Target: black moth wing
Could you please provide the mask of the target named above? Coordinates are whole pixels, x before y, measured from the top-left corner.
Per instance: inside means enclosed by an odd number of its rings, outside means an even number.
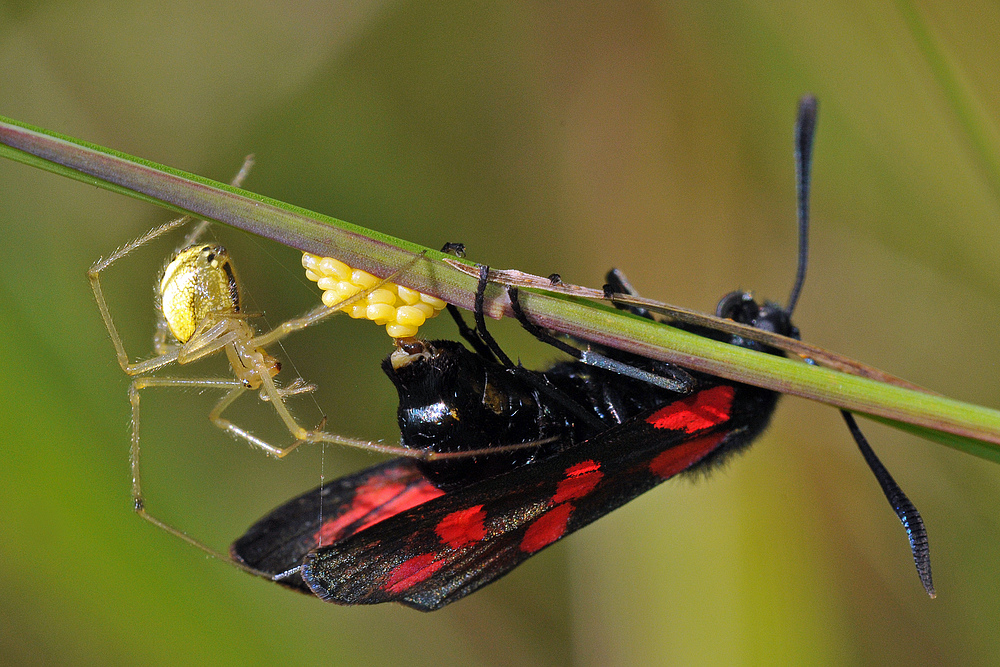
[[[341,604],[372,604],[395,601],[423,611],[432,611],[463,597],[502,576],[545,547],[588,524],[678,473],[712,464],[747,445],[765,428],[778,398],[773,392],[718,380],[715,384],[616,426],[563,453],[474,484],[399,513],[328,546],[311,551],[304,559],[301,576],[319,598]]]
[[[262,573],[276,577],[297,568],[309,552],[325,544],[336,542],[384,519],[442,494],[419,469],[417,461],[411,458],[396,458],[327,483],[283,504],[258,521],[229,548],[232,559]],[[285,586],[308,594],[312,591],[296,571],[274,580]]]

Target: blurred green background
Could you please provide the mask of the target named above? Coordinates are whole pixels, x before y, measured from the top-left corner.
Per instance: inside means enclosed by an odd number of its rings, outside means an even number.
[[[608,266],[621,266],[644,295],[705,311],[736,286],[784,301],[792,280],[795,249],[792,128],[797,97],[809,90],[821,99],[815,175],[812,269],[796,318],[805,338],[954,397],[996,407],[1000,247],[997,119],[1000,115],[1000,9],[991,2],[629,2],[607,3],[303,2],[0,2],[0,113],[225,182],[249,151],[259,160],[246,188],[429,246],[463,240],[471,259],[599,287]],[[786,398],[770,430],[751,451],[706,481],[672,481],[538,556],[508,577],[461,602],[428,616],[401,607],[339,608],[288,592],[215,562],[133,516],[129,502],[127,381],[118,367],[83,274],[93,261],[169,216],[151,206],[9,162],[0,162],[0,363],[5,370],[0,475],[0,663],[204,664],[992,664],[1000,648],[998,467],[870,423],[865,427],[875,447],[929,524],[938,600],[929,601],[918,583],[903,533],[833,409]],[[150,510],[221,548],[271,506],[328,478],[372,462],[367,455],[316,446],[278,463],[214,430],[205,418],[215,395],[150,390],[144,404],[145,479]],[[322,390],[315,396],[335,430],[360,437],[395,438],[395,393],[377,368],[391,344],[376,328],[343,318],[290,340],[281,358]],[[233,252],[254,307],[274,324],[315,304],[315,287],[304,284],[295,251],[219,227],[216,234]],[[151,352],[153,282],[177,236],[136,253],[107,272],[106,290],[133,359]],[[502,343],[532,365],[556,356],[506,322],[494,326]],[[281,439],[266,406],[248,400],[238,417]],[[949,100],[957,90],[988,128],[975,140]],[[306,399],[295,408],[304,421],[319,419],[317,406]],[[455,337],[444,319],[425,334]]]

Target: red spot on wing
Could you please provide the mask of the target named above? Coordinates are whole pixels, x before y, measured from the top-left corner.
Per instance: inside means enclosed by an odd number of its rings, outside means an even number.
[[[720,385],[697,393],[669,404],[652,414],[645,420],[655,428],[693,433],[729,420],[735,389],[729,385]]]
[[[687,469],[699,461],[716,448],[728,433],[723,432],[695,438],[668,449],[661,453],[650,462],[649,468],[652,473],[664,479],[669,478]]]
[[[317,546],[332,544],[348,536],[399,513],[443,495],[443,491],[434,486],[426,478],[419,478],[410,482],[401,482],[391,478],[382,477],[373,479],[358,488],[347,509],[340,515],[324,522],[313,538]]]
[[[566,469],[564,479],[560,481],[551,502],[559,503],[580,498],[591,492],[604,476],[600,469],[600,463],[589,460],[570,467]]]
[[[410,558],[395,567],[390,574],[388,580],[383,588],[388,592],[394,594],[403,593],[417,584],[427,579],[445,565],[446,560],[435,560],[437,556],[433,553],[425,553]]]
[[[568,520],[574,509],[573,505],[569,503],[564,503],[553,508],[543,514],[530,525],[523,536],[520,546],[521,551],[527,553],[534,553],[554,542],[565,534]]]
[[[481,504],[466,509],[453,512],[444,517],[436,526],[435,531],[444,543],[453,549],[458,549],[472,543],[482,540],[487,533],[484,526],[485,512]]]

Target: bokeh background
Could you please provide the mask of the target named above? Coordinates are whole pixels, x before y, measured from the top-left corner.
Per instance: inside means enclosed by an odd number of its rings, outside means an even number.
[[[609,265],[622,267],[645,295],[705,311],[736,286],[784,300],[795,271],[792,128],[797,97],[810,90],[822,100],[815,166],[812,270],[796,318],[805,338],[960,399],[997,407],[1000,236],[997,121],[1000,116],[1000,10],[991,2],[508,2],[44,2],[0,1],[0,113],[218,180],[229,180],[246,152],[257,155],[251,190],[433,247],[463,240],[473,260],[599,286]],[[440,612],[424,615],[401,607],[337,608],[256,580],[212,560],[133,516],[129,503],[127,381],[118,367],[83,274],[93,261],[169,216],[147,205],[10,162],[0,162],[0,396],[0,663],[205,664],[992,664],[1000,648],[1000,469],[981,460],[868,423],[873,446],[927,519],[939,598],[930,602],[919,587],[903,533],[833,409],[796,399],[783,400],[771,430],[744,456],[706,481],[673,480],[529,561],[509,577]],[[215,431],[205,418],[215,395],[151,390],[144,402],[145,483],[151,510],[221,549],[269,507],[314,485],[372,462],[366,454],[317,446],[277,463]],[[321,385],[320,393],[295,408],[305,422],[329,414],[331,428],[360,437],[395,438],[394,392],[377,367],[391,344],[375,327],[344,319],[297,336],[280,354],[292,370]],[[296,252],[233,230],[214,231],[233,252],[253,304],[272,324],[313,306],[317,295],[301,276]],[[150,353],[152,285],[176,237],[135,253],[107,272],[106,291],[133,358]],[[543,364],[556,355],[505,322],[493,330],[527,364]],[[267,407],[249,400],[237,416],[280,439]],[[429,336],[454,337],[444,320],[426,329]],[[972,116],[955,113],[955,92],[969,100]],[[968,132],[969,116],[986,124],[978,138]]]

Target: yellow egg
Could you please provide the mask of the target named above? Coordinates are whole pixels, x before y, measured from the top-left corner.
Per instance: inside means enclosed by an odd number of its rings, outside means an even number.
[[[319,273],[329,276],[338,278],[341,280],[350,280],[352,272],[351,267],[340,261],[332,258],[323,258],[319,264]]]
[[[344,308],[345,312],[353,319],[367,319],[367,309],[368,307],[365,303],[357,302]]]
[[[410,337],[415,336],[418,330],[418,327],[399,324],[395,323],[396,324],[388,324],[386,327],[387,332],[391,337],[396,338]]]
[[[426,294],[420,293],[420,300],[426,303],[436,310],[439,311],[443,309],[447,306],[447,302],[439,298]]]
[[[424,313],[414,306],[402,306],[396,310],[396,319],[399,324],[417,327],[421,326],[427,319]]]
[[[367,295],[366,300],[369,304],[380,304],[389,305],[390,307],[395,305],[397,298],[395,293],[384,285],[383,287],[372,291]]]
[[[385,324],[393,321],[397,319],[397,309],[391,305],[383,303],[370,304],[366,308],[366,317],[374,321],[378,324]]]
[[[355,269],[351,272],[350,281],[362,289],[367,289],[376,285],[380,279],[371,274],[359,269]]]
[[[421,301],[421,295],[418,291],[402,286],[397,286],[397,292],[400,299],[405,305],[413,305]]]

